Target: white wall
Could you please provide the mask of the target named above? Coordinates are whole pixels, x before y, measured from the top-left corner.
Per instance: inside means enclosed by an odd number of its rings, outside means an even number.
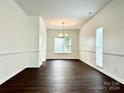
[[[44,39],[46,36],[45,32],[46,32],[45,28],[46,28],[44,23],[41,17],[28,16],[15,2],[15,0],[0,0],[0,85],[15,75],[23,70],[27,67],[31,67],[29,68],[36,67],[40,67],[40,66],[42,63],[42,61],[45,60],[46,52],[45,53],[46,47],[46,45],[43,46],[44,53],[41,54],[41,53],[39,45],[41,46],[40,43],[40,38]],[[44,41],[44,45],[46,42],[46,38]],[[42,59],[44,59],[40,61],[40,58]],[[40,32],[40,36],[39,34]]]
[[[36,68],[41,66],[42,62],[46,60],[46,42],[47,42],[46,40],[47,36],[46,31],[47,33],[46,28],[46,27],[42,18],[43,17],[29,16],[28,21],[28,26],[27,41],[27,47],[26,51],[27,49],[26,60],[27,66],[28,68],[32,68],[32,67]]]
[[[68,54],[62,54],[54,53],[54,38],[57,37],[59,36],[57,36],[58,32],[62,32],[58,30],[48,30],[47,33],[48,33],[47,36],[48,34],[47,39],[47,59],[78,59],[79,57],[79,31],[75,30],[69,30],[71,31],[68,30],[64,32],[68,33],[69,36],[72,40],[72,53]]]
[[[29,16],[28,19],[28,25],[27,40],[27,44],[26,53],[27,51],[26,56],[26,61],[27,67],[31,67],[29,68],[34,67],[39,67],[40,66],[39,63],[39,17],[31,16]]]
[[[93,18],[81,28],[80,35],[80,59],[90,65],[104,73],[110,76],[124,84],[124,48],[124,41],[123,43],[124,37],[124,17],[124,10],[123,12],[124,6],[124,0],[113,0],[111,4],[110,4]],[[98,67],[96,67],[95,62],[95,43],[96,36],[95,36],[97,27],[98,28],[100,27],[103,26],[104,28],[104,59],[103,57],[104,64],[104,68],[102,69]]]
[[[0,0],[0,84],[1,84],[8,79],[24,69],[25,69],[25,42],[26,38],[25,34],[27,30],[27,27],[28,17],[22,10],[15,2],[14,0]]]
[[[40,28],[39,33],[39,41],[40,39],[39,43],[40,57],[40,62],[42,62],[46,61],[47,57],[46,59],[47,46],[47,33],[46,26],[43,19],[42,18],[41,16],[39,19]]]
[[[33,68],[31,67],[35,68],[39,67],[43,64],[41,63],[46,60],[46,46],[47,40],[46,42],[47,34],[46,27],[42,18],[42,17],[31,16],[27,19],[29,19],[28,22],[28,26],[27,41],[27,50],[26,48],[27,52],[26,55],[26,59],[27,67],[29,68]]]

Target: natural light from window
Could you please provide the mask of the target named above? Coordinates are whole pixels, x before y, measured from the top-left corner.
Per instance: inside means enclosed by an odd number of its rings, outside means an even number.
[[[71,39],[67,37],[63,38],[55,38],[54,41],[54,53],[71,53]]]
[[[103,27],[101,27],[97,29],[96,32],[96,65],[103,68]]]

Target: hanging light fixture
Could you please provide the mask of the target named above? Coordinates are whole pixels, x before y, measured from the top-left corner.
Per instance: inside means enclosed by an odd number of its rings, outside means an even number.
[[[58,37],[61,38],[68,37],[68,33],[65,33],[64,28],[65,23],[64,22],[62,23],[63,27],[63,31],[58,33]]]

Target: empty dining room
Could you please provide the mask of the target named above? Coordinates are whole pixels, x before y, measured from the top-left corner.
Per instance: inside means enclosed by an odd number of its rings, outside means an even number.
[[[0,93],[124,93],[124,29],[124,0],[0,0]]]

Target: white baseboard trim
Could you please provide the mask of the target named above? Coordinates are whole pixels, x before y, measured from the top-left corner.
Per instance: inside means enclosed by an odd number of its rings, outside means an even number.
[[[43,64],[43,62],[41,62],[39,66],[39,69]]]
[[[11,74],[5,77],[4,79],[0,80],[0,85],[1,85],[6,82],[6,81],[10,79],[25,69],[26,68],[24,68],[19,70],[15,72],[14,72]]]
[[[28,66],[25,68],[40,68],[42,66]]]
[[[66,60],[74,59],[78,59],[81,60],[78,58],[47,58],[47,60],[46,61],[50,59],[53,60],[63,60],[61,59]]]
[[[91,64],[85,62],[80,59],[80,60],[90,66],[99,71],[112,78],[124,85],[124,80],[112,74],[107,71],[103,70],[105,69],[98,68],[95,66]]]

